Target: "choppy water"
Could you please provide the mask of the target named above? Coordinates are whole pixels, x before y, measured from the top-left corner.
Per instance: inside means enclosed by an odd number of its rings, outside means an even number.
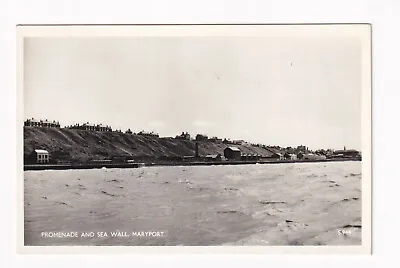
[[[243,245],[361,245],[361,162],[331,162],[329,163],[306,163],[261,165],[218,166],[162,167],[150,167],[135,169],[70,170],[64,171],[28,171],[24,172],[25,245]],[[59,238],[42,237],[42,232],[76,232],[78,238],[65,237]],[[137,236],[146,231],[164,232],[162,236]],[[112,237],[110,233],[118,230],[130,237]],[[94,232],[94,237],[80,237],[84,233]]]

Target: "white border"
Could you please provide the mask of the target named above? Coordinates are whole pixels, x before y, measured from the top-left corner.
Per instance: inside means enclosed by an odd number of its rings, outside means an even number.
[[[28,254],[87,254],[110,253],[117,254],[121,253],[150,254],[214,253],[279,254],[285,253],[302,254],[371,254],[371,248],[371,30],[370,25],[364,24],[356,25],[161,25],[143,26],[137,25],[131,26],[127,25],[121,26],[19,26],[17,30],[17,94],[18,106],[17,131],[19,135],[17,140],[18,150],[17,165],[18,183],[17,187],[18,191],[17,195],[18,226],[17,231],[18,241],[17,248],[19,253]],[[165,246],[159,247],[145,247],[137,246],[133,247],[117,246],[108,247],[80,246],[67,247],[61,246],[49,246],[43,247],[23,245],[23,167],[22,163],[23,147],[22,131],[23,119],[23,44],[24,38],[31,37],[126,37],[130,36],[140,37],[147,36],[305,36],[309,37],[316,36],[341,36],[358,37],[362,45],[362,150],[363,154],[362,173],[362,246],[236,246],[172,247]]]

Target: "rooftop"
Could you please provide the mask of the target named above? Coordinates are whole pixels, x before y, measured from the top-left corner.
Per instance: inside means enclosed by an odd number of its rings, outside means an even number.
[[[233,151],[239,151],[240,153],[240,149],[236,147],[230,146],[232,147],[226,147]]]
[[[96,124],[88,123],[84,123],[83,126],[89,126],[96,127]]]
[[[37,153],[47,154],[50,152],[46,151],[48,150],[38,149],[33,150]]]

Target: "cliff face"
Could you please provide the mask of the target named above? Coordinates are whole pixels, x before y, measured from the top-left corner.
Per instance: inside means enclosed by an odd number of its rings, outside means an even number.
[[[76,161],[80,162],[97,159],[108,159],[113,157],[134,156],[150,156],[154,157],[165,156],[195,156],[195,141],[183,140],[168,138],[149,137],[115,132],[101,132],[71,129],[24,127],[24,157],[28,156],[34,149],[44,149],[49,151],[53,160],[60,161]],[[204,156],[210,154],[223,154],[224,149],[229,146],[221,142],[203,141],[199,143],[199,155]],[[266,149],[246,144],[247,145],[235,145],[245,154],[257,154],[265,156],[271,155],[270,151]]]

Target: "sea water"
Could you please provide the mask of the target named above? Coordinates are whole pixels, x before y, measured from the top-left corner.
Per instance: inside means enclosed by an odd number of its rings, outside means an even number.
[[[129,246],[188,245],[198,246],[213,245],[361,245],[361,162],[327,162],[325,163],[301,163],[250,165],[151,167],[127,169],[112,169],[28,171],[24,171],[24,245],[125,245]]]

